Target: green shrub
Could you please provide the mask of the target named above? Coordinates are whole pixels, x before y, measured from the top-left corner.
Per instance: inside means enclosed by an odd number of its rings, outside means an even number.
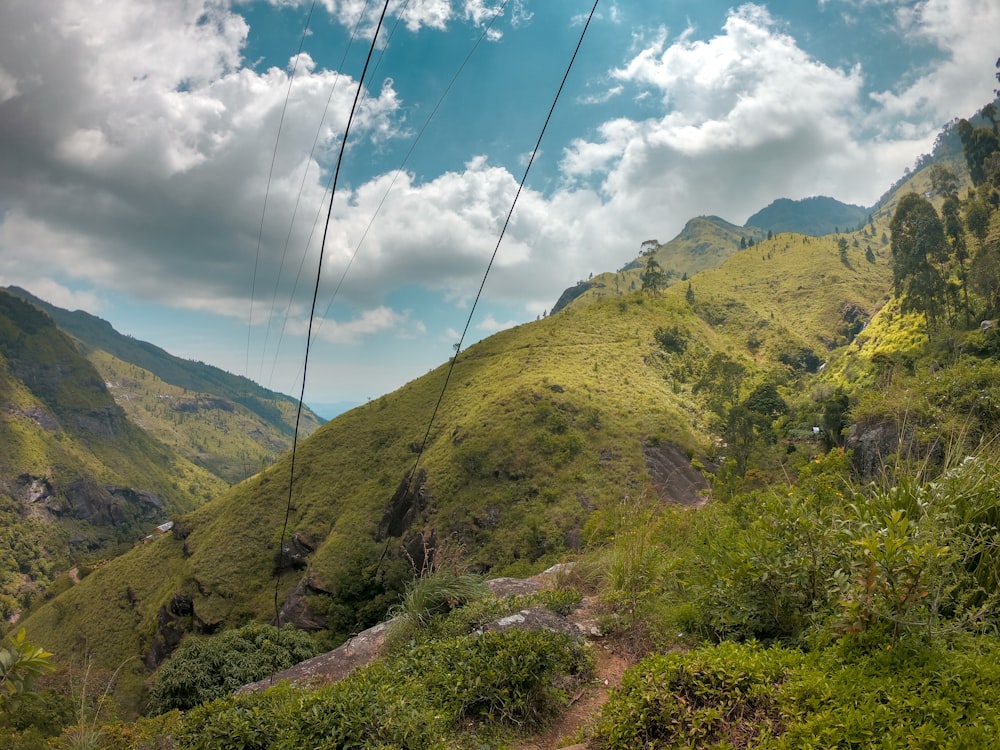
[[[953,643],[919,647],[905,646],[861,654],[835,647],[808,654],[782,648],[765,649],[755,644],[724,644],[683,654],[651,657],[626,672],[623,683],[604,706],[592,730],[591,747],[606,750],[633,748],[750,748],[794,750],[809,748],[976,748],[996,746],[1000,730],[1000,717],[994,697],[1000,686],[1000,646],[993,637],[963,636]]]
[[[686,654],[675,653],[650,657],[626,672],[621,687],[616,690],[604,707],[594,729],[591,747],[603,750],[629,750],[646,747],[673,748],[746,746],[747,740],[778,733],[783,722],[775,696],[775,687],[783,680],[788,669],[801,659],[796,653],[779,650],[762,650],[756,646],[725,643],[716,647]]]
[[[430,575],[415,580],[405,593],[400,604],[392,608],[389,613],[391,620],[387,637],[390,642],[398,642],[412,636],[418,630],[426,628],[435,617],[446,614],[459,607],[481,598],[487,594],[488,590],[480,577],[468,574],[455,574],[448,572],[435,572]]]
[[[280,629],[267,625],[253,624],[209,638],[190,638],[184,641],[171,658],[158,669],[148,704],[149,713],[158,714],[174,709],[188,709],[203,702],[226,694],[244,685],[254,682],[315,655],[315,647],[309,635],[288,625]]]
[[[487,721],[511,728],[530,727],[549,715],[560,696],[559,682],[586,674],[590,668],[589,655],[580,643],[563,634],[512,630],[457,637],[413,647],[357,671],[332,686],[309,691],[284,684],[259,693],[221,698],[193,709],[176,735],[178,747],[219,749],[328,747],[335,748],[403,748],[414,750],[443,746],[451,737]]]

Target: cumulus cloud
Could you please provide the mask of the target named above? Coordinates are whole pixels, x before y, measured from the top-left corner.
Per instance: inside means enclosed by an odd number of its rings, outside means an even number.
[[[882,106],[877,119],[882,127],[891,127],[893,122],[900,122],[903,129],[938,127],[953,117],[970,115],[983,105],[983,91],[991,85],[1000,34],[1000,5],[994,0],[927,0],[916,5],[902,4],[897,13],[900,30],[909,37],[928,42],[943,53],[944,61],[931,66],[911,83],[897,90],[874,93],[872,98]]]
[[[417,32],[424,28],[443,30],[455,19],[471,20],[477,26],[487,24],[503,8],[503,3],[486,0],[408,0],[390,0],[386,13],[388,19],[397,18],[409,32]],[[374,33],[385,3],[362,0],[321,0],[320,5],[326,13],[346,28],[357,29],[361,35],[370,39]],[[312,0],[267,0],[271,4],[277,6],[301,6],[311,4]],[[522,3],[515,0],[512,24],[516,26],[519,18],[518,11]],[[499,30],[492,30],[489,36],[491,40],[499,39],[502,34]]]
[[[383,333],[389,332],[401,337],[408,337],[425,332],[425,325],[420,321],[412,319],[412,311],[398,312],[386,306],[381,306],[362,311],[360,315],[348,321],[341,321],[330,318],[325,319],[317,327],[317,334],[325,341],[336,344],[356,344],[366,338]],[[304,330],[296,330],[292,328],[289,333],[304,333]]]
[[[8,281],[42,274],[65,281],[74,278],[148,298],[231,314],[241,307],[252,282],[261,212],[271,173],[267,211],[288,218],[301,186],[305,205],[318,205],[325,189],[321,165],[333,151],[344,128],[356,83],[303,58],[289,92],[289,69],[272,68],[260,73],[240,65],[248,28],[242,18],[213,2],[160,3],[108,2],[99,18],[83,0],[59,3],[16,2],[5,13],[19,15],[15,23],[0,25],[0,65],[16,82],[17,94],[0,103],[0,204],[4,209],[0,233],[4,275]],[[359,137],[378,140],[395,137],[398,99],[390,84],[369,94],[354,121]],[[267,221],[262,245],[281,248],[287,235],[287,225]],[[276,278],[279,259],[270,253],[259,259],[261,277]],[[272,165],[272,148],[286,94],[288,99],[281,140]],[[294,229],[294,243],[304,247],[311,224],[303,219]],[[317,151],[310,159],[308,149],[326,110]]]
[[[703,213],[716,213],[738,222],[778,196],[802,197],[822,191],[852,202],[869,203],[877,196],[871,193],[890,181],[872,173],[873,168],[897,175],[904,164],[878,164],[881,152],[862,143],[854,125],[862,114],[863,75],[861,69],[838,70],[810,57],[763,6],[748,4],[730,12],[720,33],[706,40],[697,39],[691,27],[671,41],[663,29],[625,65],[611,73],[615,80],[659,99],[662,115],[645,120],[619,118],[600,125],[597,139],[577,139],[566,149],[561,166],[568,177],[596,183],[606,203],[622,211],[657,213],[656,206],[668,207],[673,219],[664,234],[671,235],[685,218]]]

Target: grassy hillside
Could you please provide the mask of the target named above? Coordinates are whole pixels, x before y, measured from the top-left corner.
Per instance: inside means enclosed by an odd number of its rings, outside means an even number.
[[[132,424],[108,393],[100,375],[46,315],[22,301],[0,291],[0,399],[6,406],[0,414],[0,510],[3,517],[1,612],[6,619],[45,590],[52,577],[77,562],[127,549],[161,522],[198,506],[225,486],[214,476],[185,460]]]
[[[683,283],[658,294],[635,292],[573,305],[559,314],[494,335],[460,354],[422,457],[416,456],[447,373],[448,363],[392,393],[336,418],[300,446],[279,589],[281,619],[322,630],[331,643],[383,617],[406,582],[426,564],[425,551],[492,575],[530,573],[599,542],[611,532],[601,519],[630,498],[670,498],[672,479],[658,476],[655,467],[668,451],[696,470],[726,459],[711,371],[720,358],[738,363],[747,372],[735,394],[740,400],[767,381],[802,406],[790,416],[804,434],[824,407],[803,392],[803,350],[826,360],[828,347],[843,345],[852,334],[844,310],[868,318],[884,301],[890,275],[884,258],[866,259],[863,245],[849,247],[844,263],[836,239],[781,234],[734,255],[721,268],[692,277],[693,303]],[[124,654],[148,655],[165,619],[177,630],[207,631],[272,618],[278,543],[288,497],[289,457],[181,519],[174,533],[105,566],[59,597],[64,614],[47,604],[26,621],[36,642],[87,642],[96,658],[109,667]],[[135,621],[109,627],[97,601],[130,601]],[[804,450],[786,460],[789,472],[809,457]],[[178,599],[192,604],[186,615],[170,614]],[[418,480],[408,487],[402,484],[416,464]]]
[[[108,322],[82,311],[71,312],[52,305],[19,288],[13,287],[7,291],[46,312],[62,330],[80,342],[81,349],[107,382],[115,384],[110,390],[117,403],[138,423],[190,460],[229,482],[240,481],[290,447],[298,401],[288,396],[263,388],[245,377],[234,375],[204,363],[181,359],[152,344],[119,334]],[[323,421],[305,407],[299,434],[310,435]]]
[[[290,447],[290,435],[284,430],[288,421],[294,424],[295,405],[289,400],[282,399],[272,402],[280,417],[279,428],[270,420],[231,400],[209,393],[193,391],[165,382],[149,371],[121,360],[99,348],[88,351],[88,358],[104,379],[111,395],[136,425],[194,463],[230,483],[238,482],[271,463]],[[307,410],[304,414],[304,435],[311,434],[319,424]]]
[[[715,216],[702,216],[690,220],[676,237],[662,245],[651,239],[644,247],[644,253],[618,271],[601,273],[566,290],[552,309],[552,313],[558,312],[577,300],[584,303],[597,299],[620,296],[642,289],[641,274],[647,258],[652,256],[664,271],[667,285],[677,283],[703,270],[716,267],[748,243],[755,243],[766,236],[766,231],[753,227],[741,228]]]

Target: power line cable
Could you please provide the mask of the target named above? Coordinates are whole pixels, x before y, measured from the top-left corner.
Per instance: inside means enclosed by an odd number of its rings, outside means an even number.
[[[355,24],[341,60],[336,71],[336,76],[318,125],[301,180],[289,225],[275,282],[271,305],[272,314],[268,318],[261,358],[261,371],[258,379],[262,381],[264,359],[266,354],[271,328],[271,321],[276,304],[282,272],[288,251],[310,164],[321,136],[326,117],[340,81],[342,71],[350,50],[354,43],[371,0],[366,0],[365,5]],[[282,326],[282,334],[286,324],[302,268],[301,262],[289,297]],[[268,382],[270,388],[280,348],[281,336],[276,346],[271,372]],[[314,228],[326,196],[326,189],[320,204],[313,224]],[[312,236],[312,231],[307,242],[303,260],[307,253]]]
[[[251,346],[254,301],[256,289],[256,282],[262,244],[262,238],[268,200],[281,134],[292,86],[306,38],[316,2],[313,0],[308,13],[291,73],[289,79],[280,117],[267,180],[259,227],[254,268],[252,278],[251,293],[247,340],[246,367],[246,376],[249,377],[249,362]]]
[[[290,75],[277,130],[269,170],[261,213],[252,279],[248,321],[247,326],[247,338],[244,377],[249,381],[254,303],[256,292],[256,286],[262,243],[263,230],[265,221],[268,198],[276,160],[280,137],[293,83],[301,55],[308,32],[316,2],[313,0],[304,25],[298,48]],[[244,456],[244,479],[250,476],[250,464],[245,454]],[[249,401],[249,386],[244,394],[244,400]],[[273,316],[273,304],[268,320]],[[263,351],[260,359],[263,364]]]
[[[504,0],[469,51],[443,91],[415,138],[372,215],[328,302],[323,315],[317,327],[320,330],[345,279],[347,274],[376,219],[402,171],[409,160],[421,138],[440,107],[472,57],[508,4],[509,0]]]
[[[297,410],[290,463],[288,496],[283,526],[279,540],[278,555],[280,560],[292,506],[298,437],[303,407],[313,329],[313,323],[321,279],[323,259],[333,207],[337,184],[350,130],[367,73],[384,20],[391,0],[385,0],[360,77],[349,117],[344,130],[330,192],[329,206],[321,242],[311,306],[303,364],[303,374]],[[280,614],[278,603],[280,579],[280,566],[275,579],[274,602],[275,624],[278,624]]]
[[[317,334],[322,329],[331,308],[358,254],[388,197],[421,139],[446,98],[477,50],[507,6],[510,0],[504,0],[497,8],[496,12],[485,27],[460,64],[418,132],[405,156],[397,169],[370,219],[361,237],[338,280],[336,285],[316,326]],[[281,335],[277,341],[279,350],[288,321],[288,310],[286,310]],[[306,257],[303,253],[302,260],[299,264],[299,274],[301,274]],[[297,382],[302,370],[298,371],[293,382]],[[313,226],[319,223],[319,214],[318,212]],[[272,366],[270,383],[274,378],[274,370]],[[277,365],[277,351],[273,363]],[[310,233],[308,241],[312,241],[312,233]],[[296,275],[296,285],[299,279]],[[393,37],[390,33],[389,40]],[[378,58],[381,62],[382,55]],[[386,43],[386,49],[390,46]]]
[[[584,38],[595,13],[599,0],[594,0],[593,4],[561,81],[529,159],[493,252],[472,305],[454,355],[451,359],[440,394],[433,410],[413,466],[407,477],[407,492],[409,490],[427,444],[433,424],[439,411],[469,328],[489,274],[493,266],[503,239],[512,217],[514,210],[553,114],[580,49]]]

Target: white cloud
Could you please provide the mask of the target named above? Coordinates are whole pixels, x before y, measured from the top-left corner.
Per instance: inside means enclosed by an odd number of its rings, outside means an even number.
[[[0,67],[0,104],[17,96],[20,92],[18,88],[17,81],[14,76],[2,67]]]
[[[487,23],[502,8],[502,3],[485,0],[397,0],[391,0],[387,10],[387,19],[398,18],[409,32],[417,32],[424,28],[442,31],[456,18],[471,20],[477,27]],[[370,39],[374,32],[385,4],[368,0],[321,0],[320,6],[343,27],[351,29],[357,27],[361,35]],[[302,6],[311,4],[312,0],[267,0],[274,6]],[[519,1],[515,0],[511,24],[517,26]],[[488,37],[492,40],[500,38],[502,32],[493,29]],[[391,26],[388,20],[385,25]]]
[[[397,312],[386,306],[380,306],[376,308],[365,310],[358,316],[346,322],[328,318],[316,327],[316,334],[329,343],[342,344],[357,344],[368,338],[388,332],[405,338],[426,331],[424,323],[411,319],[411,311]],[[291,333],[305,333],[292,329]]]
[[[260,219],[278,124],[288,87],[289,69],[272,68],[261,73],[239,66],[247,29],[244,20],[209,0],[169,3],[106,2],[98,17],[84,1],[68,0],[60,4],[15,3],[18,23],[0,26],[0,65],[18,80],[19,95],[0,103],[0,204],[6,209],[0,231],[4,275],[10,278],[43,275],[107,286],[145,298],[232,314],[251,287]],[[320,164],[334,150],[345,123],[356,83],[318,67],[304,55],[292,86],[270,184],[263,247],[282,248],[300,185],[304,185],[303,205],[318,206],[324,190]],[[389,83],[366,99],[355,119],[356,136],[376,141],[396,137],[399,100]],[[269,252],[261,257],[260,278],[275,279],[280,258]],[[292,246],[304,247],[311,224],[304,215],[293,230]],[[308,151],[333,90],[333,100],[321,132],[318,152],[309,160]]]
[[[603,91],[598,93],[580,97],[578,101],[583,104],[602,104],[607,102],[619,95],[624,91],[624,86],[623,85],[613,86]]]
[[[969,116],[988,100],[994,80],[997,41],[1000,37],[1000,4],[993,0],[926,0],[916,5],[901,5],[898,12],[899,24],[903,33],[914,40],[929,42],[944,53],[944,60],[929,65],[924,73],[901,90],[876,93],[872,98],[882,107],[878,118],[884,126],[897,119],[916,124],[924,129],[938,127],[953,116]]]
[[[522,321],[510,320],[503,322],[497,321],[492,313],[489,313],[484,319],[477,324],[476,328],[481,331],[489,333],[493,333],[515,327]]]

